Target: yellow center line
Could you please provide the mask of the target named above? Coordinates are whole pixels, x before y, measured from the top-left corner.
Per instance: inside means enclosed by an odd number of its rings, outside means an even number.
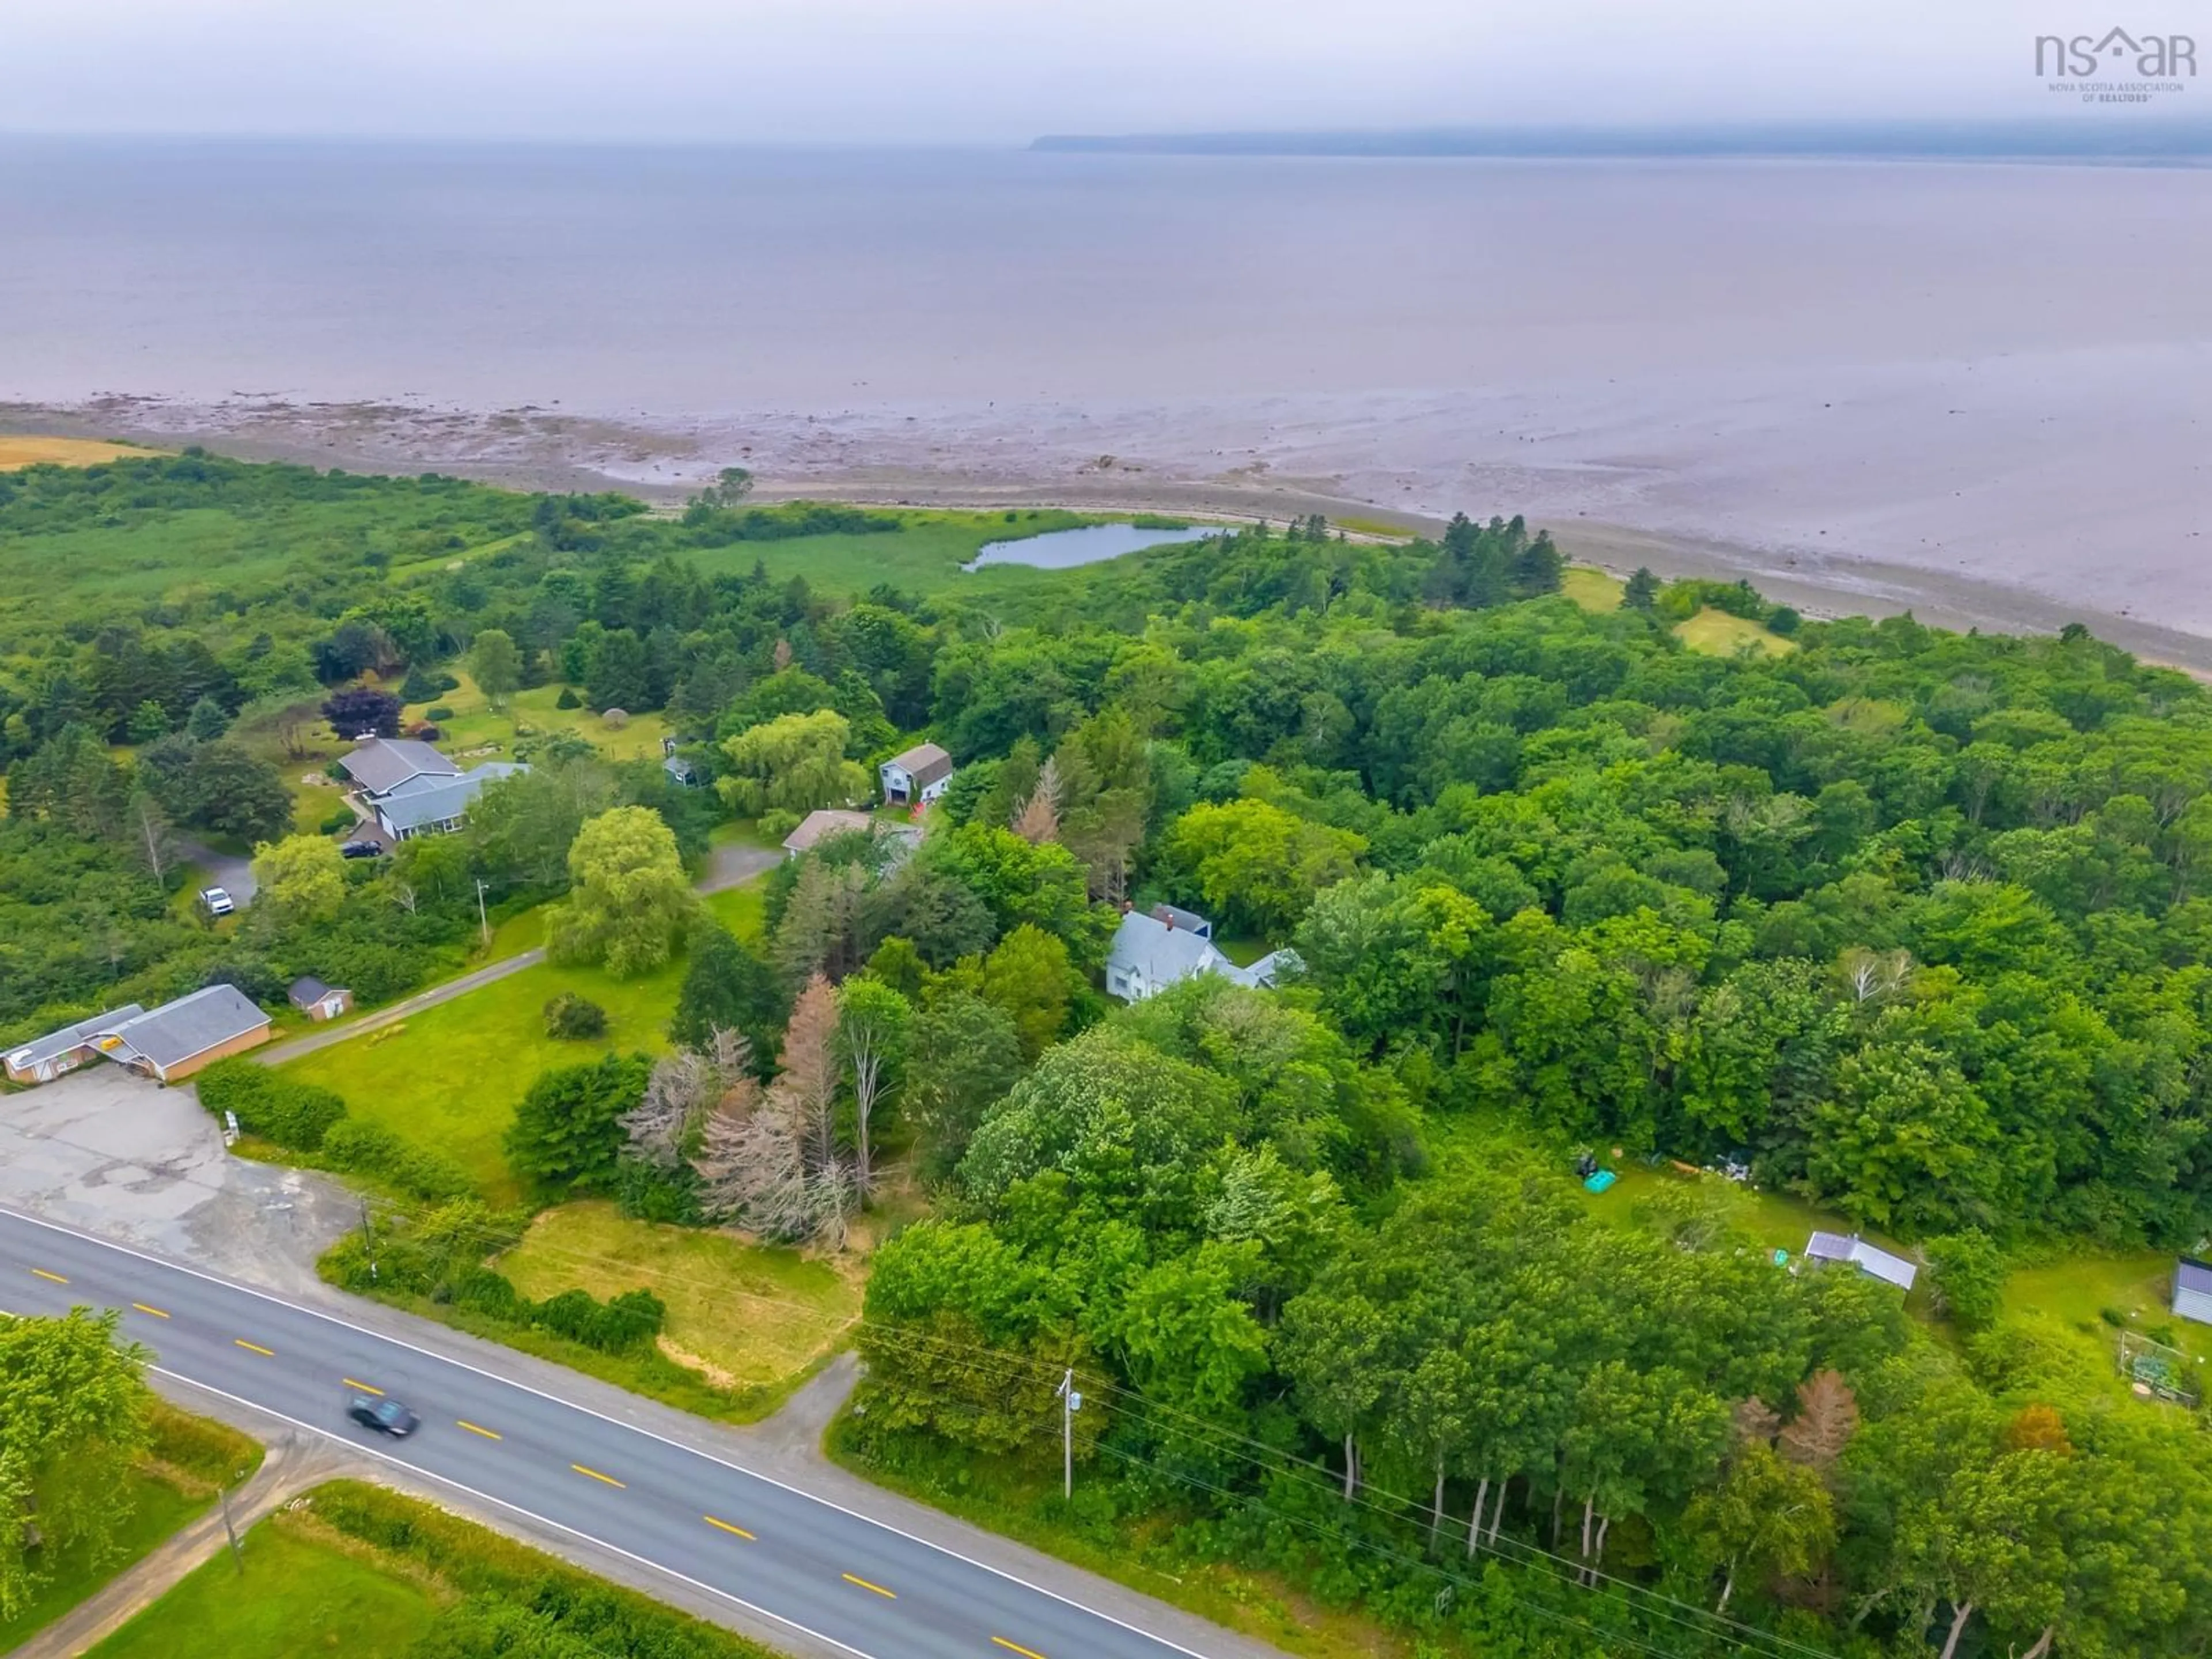
[[[757,1541],[754,1534],[744,1528],[720,1520],[710,1515],[702,1517],[708,1524],[722,1531],[751,1541]]]
[[[144,1304],[133,1302],[132,1306],[137,1311],[162,1319],[167,1319],[172,1316],[165,1311]]]
[[[572,1463],[571,1467],[574,1471],[580,1474],[615,1487],[623,1488],[626,1484],[608,1475],[579,1464]]]
[[[896,1593],[884,1587],[853,1575],[848,1572],[840,1575],[846,1582],[889,1599],[896,1599]]]
[[[267,1347],[253,1343],[244,1339],[234,1339],[234,1345],[241,1348],[265,1357],[273,1357],[274,1351]]]
[[[994,1644],[1024,1659],[1044,1659],[1044,1656],[1032,1650],[995,1635],[992,1639]]]
[[[344,1385],[351,1389],[370,1395],[382,1397],[385,1391],[374,1386],[348,1377],[343,1379]]]
[[[469,1432],[490,1440],[498,1441],[503,1437],[501,1434],[465,1420],[457,1419],[457,1425]]]
[[[70,1282],[65,1277],[46,1270],[33,1267],[30,1270],[33,1275],[54,1283],[65,1285]]]

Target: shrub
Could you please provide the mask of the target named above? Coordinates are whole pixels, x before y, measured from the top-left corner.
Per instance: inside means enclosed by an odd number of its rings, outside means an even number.
[[[607,1030],[607,1018],[603,1007],[575,993],[564,991],[545,1002],[543,1011],[544,1028],[549,1036],[564,1040],[586,1040],[602,1037]]]
[[[431,722],[448,721],[455,718],[455,711],[449,706],[441,703],[432,707],[426,711],[425,719]]]
[[[2115,1328],[2124,1328],[2129,1322],[2127,1313],[2117,1307],[2106,1304],[2100,1309],[2099,1316],[2105,1324]]]
[[[476,1189],[473,1181],[461,1167],[441,1152],[411,1145],[385,1126],[349,1118],[331,1128],[321,1148],[325,1161],[337,1170],[376,1176],[397,1188],[424,1201],[439,1202],[470,1195]]]
[[[234,1115],[242,1130],[290,1150],[310,1153],[320,1151],[329,1133],[346,1115],[345,1102],[333,1091],[287,1079],[249,1060],[237,1057],[210,1066],[198,1078],[198,1095],[203,1105],[219,1117],[226,1112]]]
[[[557,709],[570,710],[580,708],[582,704],[581,699],[573,689],[564,686],[556,697],[555,705]]]
[[[341,805],[318,824],[318,833],[325,836],[336,835],[354,829],[359,821],[349,808]]]

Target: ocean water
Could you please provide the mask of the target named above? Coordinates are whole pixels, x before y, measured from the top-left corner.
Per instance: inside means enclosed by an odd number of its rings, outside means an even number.
[[[2203,563],[2212,541],[2212,170],[1922,162],[1284,158],[928,151],[558,149],[0,141],[0,401],[58,405],[121,396],[312,422],[332,404],[437,412],[407,428],[425,464],[555,410],[681,440],[604,445],[593,465],[643,478],[744,459],[766,477],[914,478],[937,472],[1041,488],[1111,463],[1122,478],[1273,480],[1425,512],[1503,510],[1915,564],[2212,630]]]

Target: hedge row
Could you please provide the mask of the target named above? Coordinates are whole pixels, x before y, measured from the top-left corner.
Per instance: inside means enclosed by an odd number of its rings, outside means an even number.
[[[778,1659],[772,1650],[582,1571],[430,1504],[362,1483],[340,1480],[316,1488],[302,1502],[309,1511],[343,1535],[416,1565],[463,1592],[467,1599],[444,1611],[417,1651],[448,1659],[489,1659],[489,1656],[571,1652],[625,1656],[625,1659]]]
[[[198,1099],[214,1115],[234,1114],[244,1132],[313,1159],[321,1167],[369,1176],[423,1201],[440,1202],[472,1194],[476,1184],[465,1170],[442,1153],[411,1145],[385,1126],[349,1117],[344,1099],[331,1090],[299,1081],[244,1056],[210,1066],[197,1079]]]
[[[386,1230],[373,1247],[359,1234],[348,1235],[326,1252],[320,1264],[324,1277],[344,1289],[361,1294],[413,1295],[469,1310],[500,1323],[538,1328],[608,1354],[637,1353],[649,1349],[665,1322],[665,1304],[644,1288],[625,1291],[604,1302],[582,1289],[572,1289],[542,1302],[532,1302],[501,1273],[483,1265],[483,1240],[472,1233],[466,1243],[448,1238],[442,1211],[416,1230]]]

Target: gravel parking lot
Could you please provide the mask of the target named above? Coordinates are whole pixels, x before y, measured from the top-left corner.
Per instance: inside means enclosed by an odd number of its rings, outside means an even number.
[[[55,1082],[0,1097],[0,1204],[267,1286],[294,1292],[320,1288],[313,1271],[315,1257],[359,1217],[358,1201],[338,1185],[313,1175],[233,1158],[223,1147],[219,1125],[201,1108],[190,1085],[166,1088],[108,1064],[95,1063]]]

